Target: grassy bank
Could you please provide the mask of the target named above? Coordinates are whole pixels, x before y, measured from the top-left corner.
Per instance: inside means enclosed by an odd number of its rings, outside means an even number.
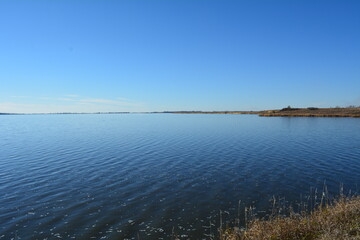
[[[249,222],[246,229],[230,228],[220,231],[220,239],[223,240],[305,240],[349,240],[360,239],[360,197],[344,198],[343,197],[325,206],[319,206],[310,213],[303,212],[299,214],[292,213],[287,217],[274,215],[266,219],[255,219]]]
[[[339,107],[333,108],[316,108],[312,107],[306,108],[294,108],[288,107],[282,109],[276,110],[254,111],[172,111],[164,112],[162,113],[185,114],[256,114],[262,117],[351,117],[360,118],[360,107],[349,107],[343,108]]]
[[[260,113],[259,112],[259,116],[268,117],[303,117],[360,117],[360,108],[358,107],[350,107],[348,108],[286,108],[279,110],[274,110],[264,111]]]

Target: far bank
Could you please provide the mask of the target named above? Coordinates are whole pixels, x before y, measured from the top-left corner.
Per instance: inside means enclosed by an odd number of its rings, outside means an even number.
[[[162,113],[185,114],[256,114],[262,117],[353,117],[357,118],[360,117],[360,107],[352,107],[342,108],[338,107],[334,108],[317,108],[313,107],[303,108],[294,108],[289,107],[281,109],[274,110],[256,111],[167,111]]]

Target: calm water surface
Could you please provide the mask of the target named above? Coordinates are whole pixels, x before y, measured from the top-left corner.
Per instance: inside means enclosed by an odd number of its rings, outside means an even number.
[[[216,233],[220,209],[225,222],[236,218],[239,199],[242,207],[253,205],[260,211],[268,208],[273,195],[285,198],[289,203],[299,201],[316,188],[321,190],[325,181],[330,194],[338,194],[341,182],[345,187],[345,191],[357,192],[360,181],[360,119],[342,118],[262,118],[252,115],[121,114],[117,115],[36,115],[0,116],[0,239],[169,239],[173,231],[183,239],[207,239],[207,234]]]

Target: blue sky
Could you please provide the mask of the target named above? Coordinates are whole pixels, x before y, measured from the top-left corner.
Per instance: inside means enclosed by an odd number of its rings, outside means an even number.
[[[106,0],[92,1],[68,0],[34,1],[1,0],[0,5],[0,112],[74,112],[125,111],[204,110],[255,110],[281,108],[289,105],[299,107],[315,106],[320,107],[360,105],[360,1],[302,0],[249,0],[245,1],[215,0],[130,0],[116,1]]]

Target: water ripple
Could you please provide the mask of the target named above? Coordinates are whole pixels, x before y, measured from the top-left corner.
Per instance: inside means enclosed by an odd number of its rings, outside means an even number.
[[[208,224],[217,224],[220,208],[228,213],[228,219],[235,218],[239,199],[245,205],[255,205],[259,210],[268,208],[270,198],[274,195],[284,197],[290,201],[298,201],[313,188],[322,189],[325,181],[331,194],[337,194],[341,182],[349,190],[358,191],[357,186],[360,181],[360,134],[359,119],[323,119],[259,118],[255,116],[227,115],[193,115],[150,114],[146,115],[73,115],[11,116],[2,119],[0,129],[0,223],[0,235],[8,239],[19,237],[23,239],[126,239],[154,239],[169,238],[173,228],[178,235],[197,239],[203,237],[203,233],[209,231]]]

